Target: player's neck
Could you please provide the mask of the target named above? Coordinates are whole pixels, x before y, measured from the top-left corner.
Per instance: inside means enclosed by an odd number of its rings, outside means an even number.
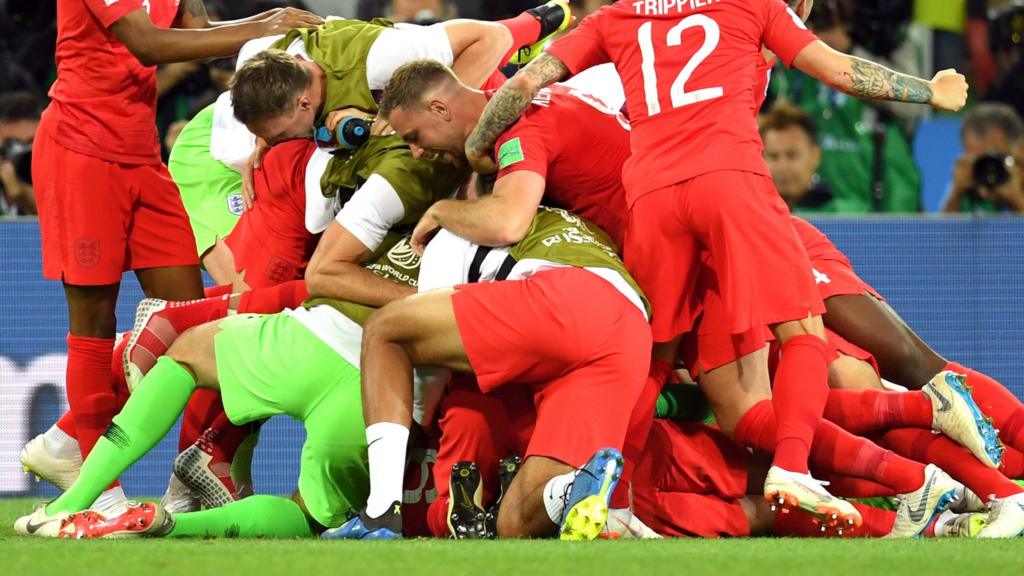
[[[310,70],[312,77],[312,84],[310,93],[319,99],[315,104],[317,110],[322,113],[322,109],[326,101],[327,94],[326,75],[321,67],[317,63],[310,61],[302,62]]]
[[[466,136],[475,128],[481,117],[488,101],[483,91],[468,89],[461,94],[461,100],[459,103],[459,109],[464,111],[467,117],[474,119],[469,124]]]

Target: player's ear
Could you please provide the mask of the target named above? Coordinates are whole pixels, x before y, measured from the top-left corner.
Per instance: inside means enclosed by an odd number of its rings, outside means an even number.
[[[311,102],[309,98],[304,94],[300,94],[296,99],[296,109],[300,111],[308,111],[311,106]]]
[[[451,121],[451,111],[447,105],[443,102],[435,99],[430,101],[428,104],[428,109],[430,113],[446,121]]]

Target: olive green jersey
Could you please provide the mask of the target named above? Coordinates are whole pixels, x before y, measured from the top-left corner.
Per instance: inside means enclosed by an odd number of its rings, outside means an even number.
[[[571,266],[584,268],[604,278],[648,315],[650,308],[646,298],[615,252],[614,244],[604,231],[583,218],[564,210],[540,206],[523,240],[514,245],[502,248],[489,248],[475,245],[446,231],[441,231],[428,246],[424,256],[419,288],[422,291],[469,282],[524,279],[541,270],[554,267]]]
[[[352,107],[374,114],[378,106],[367,80],[367,60],[373,45],[383,30],[394,27],[390,21],[383,19],[375,19],[368,22],[358,20],[330,19],[316,29],[295,29],[273,44],[272,48],[286,50],[296,39],[302,39],[307,55],[319,65],[326,75],[326,98],[317,122],[322,124],[327,112]]]

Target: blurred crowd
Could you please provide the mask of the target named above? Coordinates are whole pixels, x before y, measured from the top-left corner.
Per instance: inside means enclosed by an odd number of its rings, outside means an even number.
[[[845,96],[799,73],[775,66],[760,122],[766,157],[780,192],[796,213],[910,213],[922,211],[922,173],[940,173],[944,183],[941,211],[981,213],[1024,212],[1024,4],[1024,0],[817,0],[809,24],[822,40],[838,50],[892,64],[895,69],[927,78],[947,67],[967,72],[972,89],[972,103],[960,119],[935,118],[926,107],[896,104],[871,104]],[[31,142],[54,75],[55,2],[0,0],[0,216],[35,214],[30,170]],[[236,19],[279,6],[299,6],[321,14],[366,19],[381,16],[397,21],[426,24],[458,17],[492,20],[511,16],[539,2],[524,0],[204,0],[211,19]],[[226,88],[235,65],[231,59],[200,63],[170,64],[158,70],[158,121],[166,156],[185,123]],[[947,133],[940,145],[956,151],[956,161],[937,163],[914,156],[915,137],[925,134],[928,123],[958,121],[958,130]],[[573,0],[574,13],[579,19],[609,2],[601,0]]]

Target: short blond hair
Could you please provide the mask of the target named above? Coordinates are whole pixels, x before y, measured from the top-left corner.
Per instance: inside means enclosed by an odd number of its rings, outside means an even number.
[[[243,65],[233,76],[230,86],[233,110],[235,117],[244,124],[257,120],[279,116],[293,110],[295,100],[301,92],[307,89],[312,83],[312,74],[293,57],[282,50],[270,49],[258,53],[248,60]]]
[[[457,78],[449,67],[439,62],[425,59],[409,62],[399,67],[393,74],[385,87],[384,96],[380,103],[379,108],[380,116],[387,118],[396,108],[403,107],[407,108],[421,103],[425,95],[437,85],[447,81],[458,82]]]

